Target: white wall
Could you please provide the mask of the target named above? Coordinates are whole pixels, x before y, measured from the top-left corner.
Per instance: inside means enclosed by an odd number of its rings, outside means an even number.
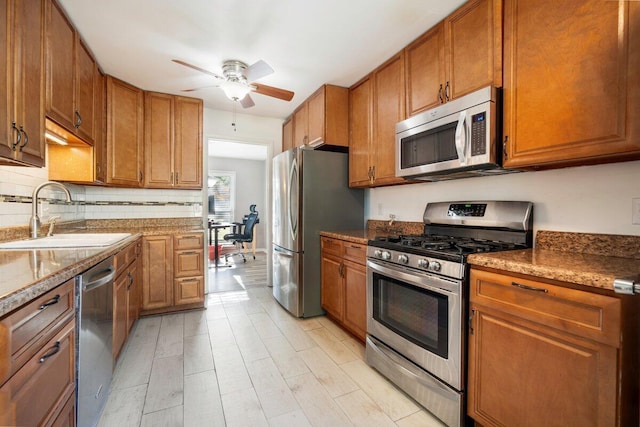
[[[482,177],[431,183],[424,183],[372,189],[367,192],[365,215],[370,219],[388,219],[390,214],[395,214],[398,221],[421,221],[426,202],[462,200],[524,200],[534,202],[534,230],[548,230],[633,235],[640,235],[640,225],[632,225],[632,198],[640,198],[640,161],[570,168],[545,171],[527,172],[496,176]]]

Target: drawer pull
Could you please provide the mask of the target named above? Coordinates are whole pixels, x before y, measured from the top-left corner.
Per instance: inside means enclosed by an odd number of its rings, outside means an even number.
[[[511,285],[514,286],[518,287],[522,289],[527,290],[539,292],[548,293],[548,290],[544,288],[539,288],[526,285],[515,282],[512,282]]]
[[[57,341],[56,342],[50,351],[42,356],[39,360],[39,363],[43,363],[49,358],[53,356],[59,352],[60,350],[60,343],[61,342]]]
[[[183,255],[193,255],[199,253],[196,251],[185,251],[180,253]]]
[[[192,282],[199,281],[199,278],[191,278],[187,279],[183,279],[182,281],[183,283],[188,282]]]
[[[350,244],[351,248],[357,249],[361,249],[363,247],[356,245],[351,245]]]
[[[50,306],[58,303],[60,299],[60,295],[55,295],[52,299],[46,302],[39,307],[39,310],[42,310]]]

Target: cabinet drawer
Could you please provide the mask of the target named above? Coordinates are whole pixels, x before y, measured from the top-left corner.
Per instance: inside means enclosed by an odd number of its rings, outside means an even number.
[[[472,269],[470,274],[471,302],[486,306],[572,334],[616,347],[620,348],[620,329],[621,303],[619,299],[598,294],[550,284],[533,278],[525,279],[480,270]]]
[[[175,279],[175,304],[179,305],[196,303],[204,301],[204,279],[201,275],[200,277],[194,277],[179,279]]]
[[[343,253],[343,241],[336,239],[325,237],[321,237],[321,250],[327,253],[336,255],[341,257]]]
[[[204,274],[204,251],[201,249],[196,250],[176,251],[174,257],[174,277],[176,278],[196,276],[200,276]]]
[[[354,243],[345,241],[343,244],[344,252],[343,258],[364,265],[366,262],[366,250],[367,246],[363,244]]]
[[[60,414],[60,408],[64,406],[74,391],[75,384],[74,351],[75,334],[74,320],[67,323],[60,332],[50,340],[8,381],[0,389],[0,424],[7,425],[33,426],[47,424]]]
[[[120,275],[120,274],[130,263],[134,261],[139,253],[139,242],[134,242],[115,255],[114,260],[114,268],[116,268],[116,276]]]
[[[0,322],[0,385],[30,359],[52,335],[56,333],[58,329],[74,315],[74,278],[44,294],[23,307],[4,317]]]
[[[204,238],[202,233],[194,233],[192,234],[186,234],[174,236],[174,250],[197,249],[204,249],[203,237]]]

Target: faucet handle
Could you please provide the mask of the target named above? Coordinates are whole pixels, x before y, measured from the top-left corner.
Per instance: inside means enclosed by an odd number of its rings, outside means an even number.
[[[54,215],[49,218],[49,229],[47,235],[48,236],[52,236],[55,224],[55,221],[61,218],[61,216],[59,215]]]

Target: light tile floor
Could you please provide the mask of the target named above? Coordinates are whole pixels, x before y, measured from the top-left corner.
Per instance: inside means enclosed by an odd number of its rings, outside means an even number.
[[[117,364],[110,396],[99,425],[120,427],[131,426],[393,426],[442,426],[439,422],[365,363],[363,345],[326,318],[320,317],[302,320],[292,317],[273,299],[270,288],[263,286],[250,286],[243,289],[208,294],[206,310],[144,318],[137,322]]]

